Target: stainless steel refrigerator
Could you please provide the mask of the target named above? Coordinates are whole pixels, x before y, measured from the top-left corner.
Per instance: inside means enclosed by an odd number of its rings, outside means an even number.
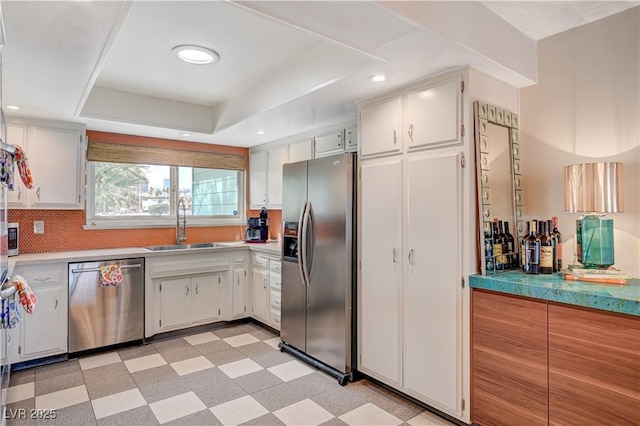
[[[288,352],[338,378],[339,383],[343,385],[351,379],[354,315],[355,261],[355,201],[356,197],[355,154],[351,153],[287,164],[283,167],[283,231],[281,315],[281,349]]]

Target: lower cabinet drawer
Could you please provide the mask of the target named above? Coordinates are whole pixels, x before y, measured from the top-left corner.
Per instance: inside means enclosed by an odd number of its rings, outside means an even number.
[[[281,291],[281,276],[273,273],[271,273],[269,277],[269,281],[271,290],[274,291]]]
[[[273,289],[272,288],[270,296],[271,304],[271,310],[275,309],[279,311],[280,311],[281,307],[281,293],[279,292],[273,291]]]
[[[280,310],[277,310],[272,308],[270,312],[270,320],[271,326],[272,326],[278,330],[280,330],[281,317]]]

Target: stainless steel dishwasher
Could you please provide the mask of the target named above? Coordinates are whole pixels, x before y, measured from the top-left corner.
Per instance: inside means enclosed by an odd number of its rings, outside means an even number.
[[[119,259],[69,264],[69,352],[71,353],[143,339],[144,327],[144,258]],[[104,285],[104,275],[101,271],[100,266],[116,267],[121,274],[118,278],[118,284]]]

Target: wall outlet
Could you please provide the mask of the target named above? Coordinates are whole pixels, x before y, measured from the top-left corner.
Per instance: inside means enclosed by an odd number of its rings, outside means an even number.
[[[44,234],[44,221],[34,221],[34,234]]]

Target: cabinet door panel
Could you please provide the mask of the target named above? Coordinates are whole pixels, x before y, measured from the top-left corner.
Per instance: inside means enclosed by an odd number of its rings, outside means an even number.
[[[361,272],[359,298],[360,350],[361,354],[359,368],[376,376],[396,384],[401,383],[400,336],[400,323],[402,268],[402,157],[387,158],[363,161],[361,165]]]
[[[640,425],[640,322],[637,318],[555,305],[549,305],[549,422],[554,425],[605,425]]]
[[[266,206],[267,200],[267,151],[251,152],[249,161],[250,173],[250,209],[259,209]]]
[[[461,293],[462,261],[461,257],[462,237],[462,185],[460,161],[458,153],[438,155],[423,152],[410,154],[406,158],[406,182],[407,196],[404,261],[406,266],[403,301],[405,387],[409,391],[422,396],[433,405],[451,412],[461,411],[459,390],[461,357]]]
[[[339,131],[326,135],[319,136],[315,138],[315,157],[318,158],[326,156],[334,155],[340,153],[344,151],[344,138],[343,131]]]
[[[242,259],[241,265],[236,264],[239,262],[237,259],[234,267],[233,290],[233,317],[237,318],[246,316],[246,307],[247,303],[246,299],[247,295],[246,284],[247,280],[246,271],[247,273],[246,261]]]
[[[461,94],[460,89],[461,81],[460,76],[417,91],[410,92],[405,96],[404,119],[404,135],[405,145],[408,150],[430,147],[439,147],[451,145],[456,145],[460,143],[460,102]]]
[[[30,205],[34,208],[59,208],[78,209],[83,207],[80,190],[83,176],[82,161],[80,157],[83,152],[82,147],[82,133],[76,130],[61,129],[35,125],[30,128],[29,141],[29,158],[33,172],[34,186],[32,190]]]
[[[188,326],[191,322],[191,278],[180,278],[176,279],[167,279],[160,281],[161,289],[160,293],[161,303],[161,328],[171,328],[184,326]]]
[[[268,154],[268,195],[267,199],[269,208],[274,209],[282,209],[283,167],[287,159],[287,145],[279,145],[269,149]]]
[[[26,189],[19,176],[14,176],[14,191],[7,191],[7,196],[8,206],[11,208],[24,208],[26,205],[26,195],[27,197]],[[26,146],[27,138],[27,126],[25,125],[7,123],[7,139],[9,144],[21,146],[28,154],[28,147]],[[17,167],[15,171],[17,172]]]
[[[269,319],[269,272],[266,270],[255,269],[252,274],[252,312],[255,317],[263,322],[268,323]]]
[[[363,157],[379,154],[390,153],[399,153],[402,149],[401,121],[402,107],[402,97],[397,97],[390,100],[361,108],[360,117],[361,133],[360,137],[361,153]]]
[[[193,323],[214,321],[220,318],[220,296],[221,290],[222,274],[213,274],[201,276],[191,278],[191,304],[192,316],[191,318]]]
[[[531,425],[546,425],[548,416],[547,365],[547,303],[473,290],[472,340],[473,362],[472,368],[473,380],[472,402],[473,406],[473,421],[479,424],[498,425],[524,424]]]
[[[33,314],[23,313],[21,326],[22,338],[22,346],[20,356],[22,360],[57,353],[63,353],[67,351],[67,298],[65,287],[61,285],[54,285],[50,286],[37,286],[32,289],[37,296],[38,302]]]

